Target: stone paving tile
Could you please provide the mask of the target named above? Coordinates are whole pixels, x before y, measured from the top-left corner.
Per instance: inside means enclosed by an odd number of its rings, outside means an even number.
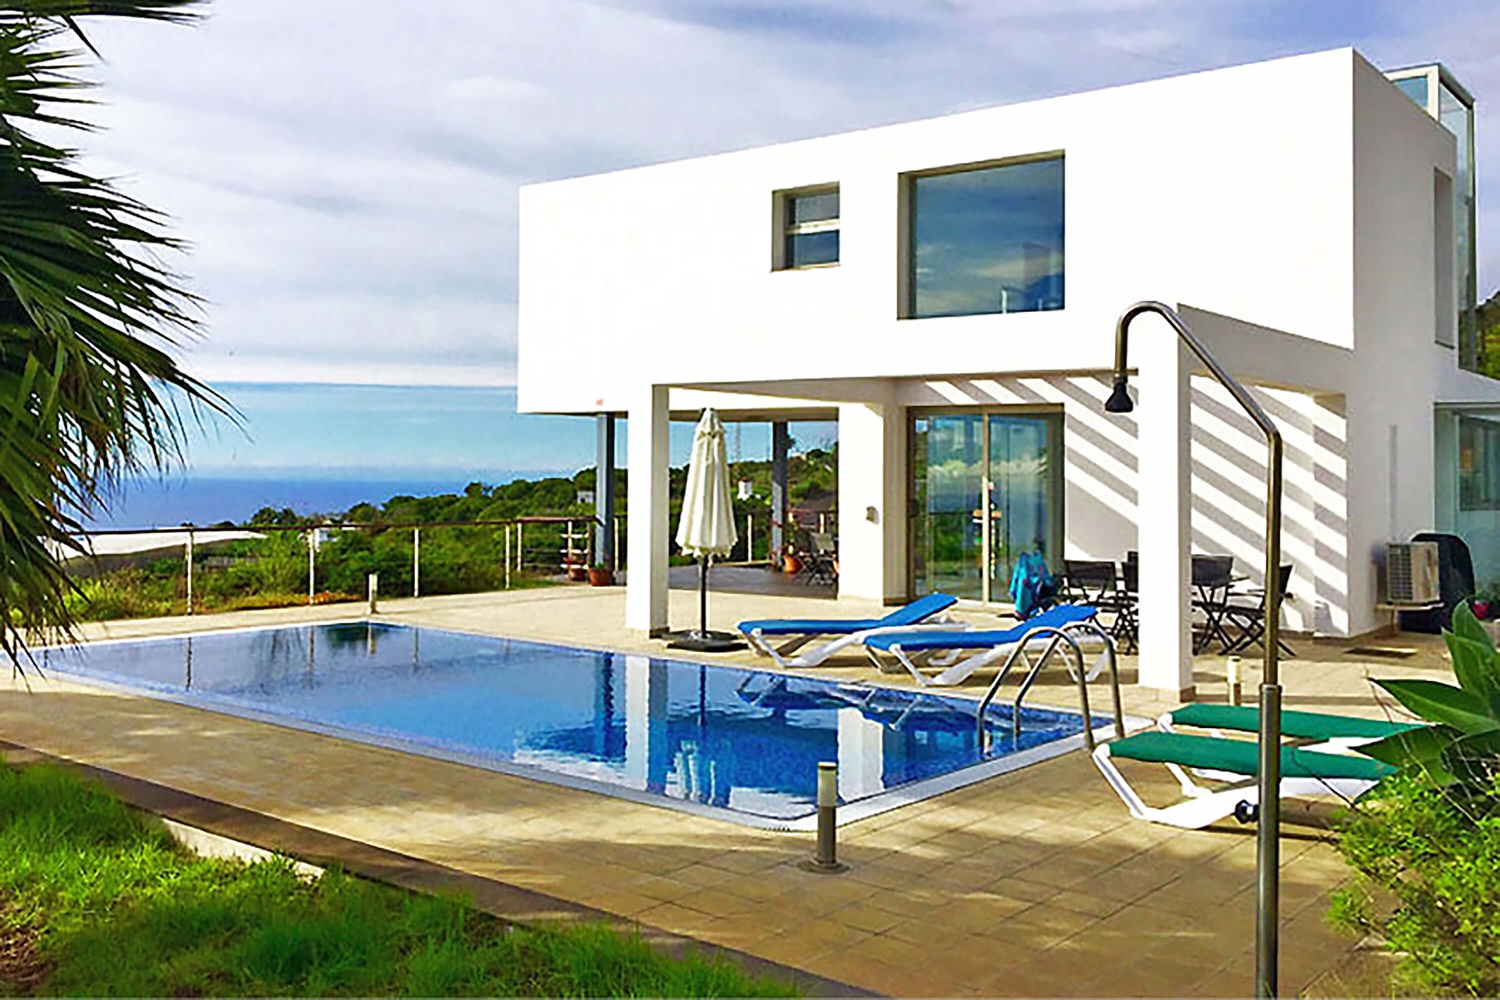
[[[833,911],[826,915],[827,919],[858,930],[879,934],[889,930],[906,919],[901,915],[884,910],[865,902],[859,902]]]

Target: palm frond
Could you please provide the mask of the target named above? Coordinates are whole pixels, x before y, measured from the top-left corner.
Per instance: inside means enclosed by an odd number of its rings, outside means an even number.
[[[88,130],[72,109],[88,103],[82,57],[65,42],[79,33],[74,18],[100,15],[184,22],[196,16],[194,0],[12,0],[0,3],[0,646],[17,664],[29,629],[71,635],[65,556],[78,550],[75,511],[94,512],[123,475],[168,466],[180,457],[184,442],[176,399],[232,415],[232,409],[219,394],[181,370],[169,350],[196,335],[196,300],[177,275],[158,263],[158,254],[179,249],[181,244],[163,230],[160,214],[78,167],[75,152],[36,137],[37,125]]]

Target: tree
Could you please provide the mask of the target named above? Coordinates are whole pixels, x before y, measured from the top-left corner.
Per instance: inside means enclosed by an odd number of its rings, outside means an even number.
[[[78,167],[78,153],[44,138],[92,127],[73,115],[90,101],[81,92],[93,84],[74,75],[85,63],[80,45],[94,52],[77,19],[100,16],[183,22],[194,19],[197,0],[0,0],[0,647],[18,664],[29,628],[67,636],[75,625],[64,599],[73,587],[61,561],[77,544],[78,518],[102,508],[125,474],[165,469],[182,456],[184,412],[231,411],[222,397],[181,370],[167,350],[195,334],[195,299],[157,257],[180,244],[163,230],[159,213]]]

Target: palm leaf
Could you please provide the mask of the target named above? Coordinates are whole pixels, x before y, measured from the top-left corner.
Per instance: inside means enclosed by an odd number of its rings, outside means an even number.
[[[1487,704],[1474,695],[1458,687],[1440,682],[1420,679],[1378,680],[1374,682],[1391,694],[1408,709],[1423,719],[1452,727],[1466,734],[1475,734],[1500,730],[1500,719],[1491,713]]]
[[[158,213],[77,167],[75,152],[38,138],[38,126],[86,131],[91,127],[78,117],[89,83],[76,75],[87,65],[67,41],[83,38],[79,18],[105,16],[182,22],[196,17],[195,0],[11,0],[0,3],[0,644],[15,663],[31,629],[67,635],[73,625],[66,602],[71,586],[64,564],[80,526],[74,514],[95,511],[124,474],[170,466],[183,452],[181,399],[192,413],[232,410],[223,398],[181,370],[168,349],[195,337],[195,300],[176,275],[159,263],[159,255],[180,248],[162,229]]]

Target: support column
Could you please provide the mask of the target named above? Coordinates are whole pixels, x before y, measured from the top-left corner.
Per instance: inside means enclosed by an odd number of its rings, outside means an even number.
[[[667,386],[646,386],[633,393],[629,409],[628,460],[627,476],[629,504],[626,627],[655,635],[666,631],[668,620],[668,539],[669,437],[670,417]]]
[[[1184,699],[1193,696],[1190,584],[1191,505],[1190,478],[1190,394],[1188,356],[1174,331],[1152,316],[1147,327],[1132,337],[1132,348],[1139,360],[1139,394],[1136,412],[1138,443],[1138,547],[1140,559],[1139,600],[1139,684],[1170,692]],[[1136,325],[1149,322],[1145,316]]]
[[[771,529],[770,544],[770,555],[774,566],[779,569],[782,555],[788,542],[788,455],[791,444],[787,421],[774,421],[771,426],[771,488],[769,517]]]
[[[595,528],[595,560],[612,569],[616,568],[613,522],[616,511],[615,468],[616,440],[616,416],[612,413],[601,413],[597,415],[595,509],[598,522]]]
[[[899,601],[906,597],[906,475],[904,409],[895,403],[877,404],[860,403],[839,405],[838,496],[839,596]]]

